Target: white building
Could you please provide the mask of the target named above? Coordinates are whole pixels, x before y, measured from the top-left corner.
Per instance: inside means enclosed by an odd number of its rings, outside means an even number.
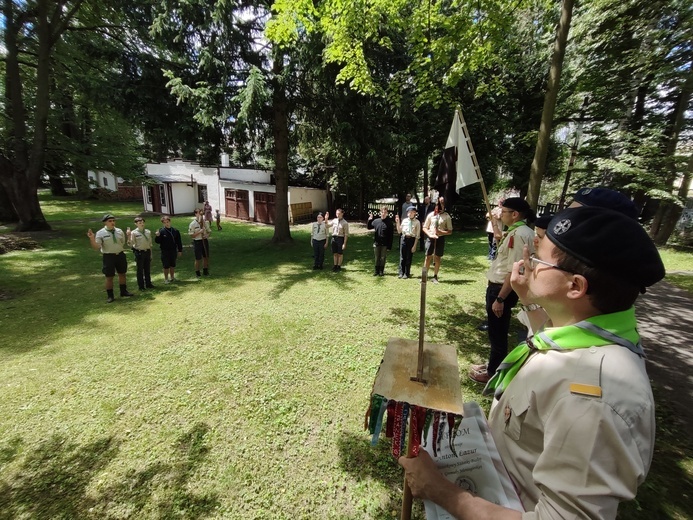
[[[274,223],[276,186],[272,182],[272,173],[264,170],[230,168],[223,154],[222,159],[222,166],[204,166],[188,161],[177,159],[164,163],[147,163],[147,176],[156,183],[144,188],[144,211],[174,215],[191,214],[195,208],[201,208],[207,199],[214,210],[219,210],[221,215],[226,217],[266,223]],[[327,211],[327,197],[326,190],[290,186],[288,194],[290,217],[295,220],[309,216],[316,211]]]
[[[118,191],[118,183],[123,183],[123,179],[115,176],[113,173],[105,171],[96,171],[88,170],[88,175],[89,183],[92,188],[103,188],[110,191]]]

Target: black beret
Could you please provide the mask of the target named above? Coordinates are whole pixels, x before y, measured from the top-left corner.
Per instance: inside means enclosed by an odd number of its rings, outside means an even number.
[[[115,217],[111,214],[107,214],[103,216],[102,221],[103,222],[104,222],[110,219],[115,219]]]
[[[523,199],[519,197],[513,197],[505,200],[502,204],[503,207],[525,214],[530,211],[530,207],[528,203]]]
[[[615,210],[633,219],[637,219],[640,212],[634,202],[627,196],[617,191],[601,187],[594,188],[581,188],[574,196],[574,200],[584,206],[593,206]]]
[[[557,214],[549,224],[546,234],[553,243],[560,249],[591,267],[637,286],[642,291],[665,277],[665,269],[656,246],[639,223],[620,212],[599,207],[583,207],[569,208]]]
[[[544,213],[537,217],[534,223],[535,227],[538,227],[542,229],[547,229],[550,222],[554,216],[554,213]]]
[[[534,211],[530,207],[526,200],[519,197],[513,197],[505,200],[502,204],[502,207],[517,211],[523,215],[524,219],[527,223],[532,224],[536,216]]]

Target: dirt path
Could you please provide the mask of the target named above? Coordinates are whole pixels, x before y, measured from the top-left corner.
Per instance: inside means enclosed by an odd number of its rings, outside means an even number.
[[[665,399],[674,409],[683,426],[683,431],[693,431],[693,296],[688,292],[661,281],[647,290],[646,294],[641,296],[636,303],[636,313],[639,325],[639,329],[648,358],[648,372],[654,384],[659,390],[657,399]]]

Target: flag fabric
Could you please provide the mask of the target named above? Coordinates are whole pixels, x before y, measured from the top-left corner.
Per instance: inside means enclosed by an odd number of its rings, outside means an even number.
[[[480,172],[463,117],[459,108],[455,114],[443,154],[440,162],[439,169],[434,186],[446,199],[447,204],[452,205],[459,189],[474,183],[480,182]]]

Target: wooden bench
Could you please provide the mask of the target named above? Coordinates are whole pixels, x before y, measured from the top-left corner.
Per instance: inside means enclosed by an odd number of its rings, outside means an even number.
[[[312,202],[302,202],[304,203],[290,204],[289,209],[289,213],[290,223],[294,224],[302,222],[308,222],[312,220],[313,213],[312,206]]]

